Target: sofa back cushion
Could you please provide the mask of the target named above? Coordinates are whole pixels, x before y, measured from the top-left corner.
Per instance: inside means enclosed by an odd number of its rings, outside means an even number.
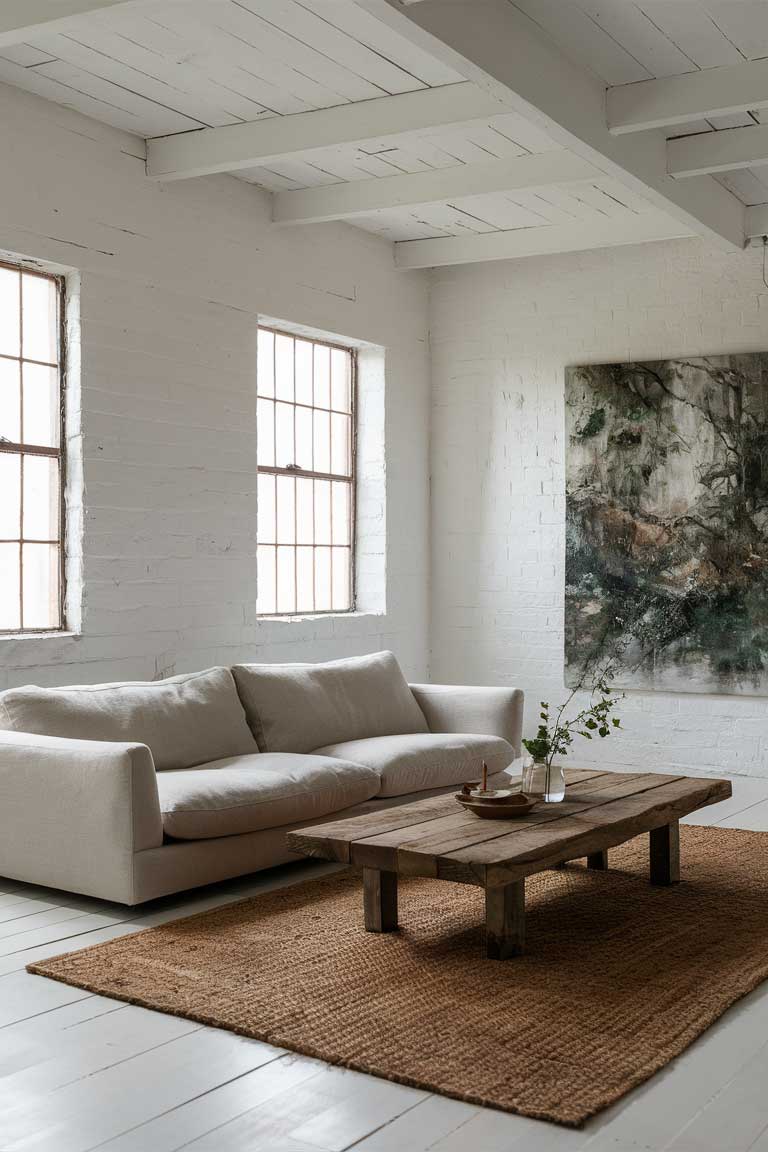
[[[257,752],[257,746],[247,723],[230,670],[222,667],[178,676],[155,682],[131,682],[101,685],[46,688],[31,686],[8,690],[0,695],[0,728],[66,738],[142,743],[149,746],[157,770],[189,768],[212,760]]]
[[[369,737],[428,731],[426,721],[406,681],[395,657],[390,651],[318,664],[236,665],[232,671],[251,728],[262,752],[290,752],[305,753],[327,744]]]

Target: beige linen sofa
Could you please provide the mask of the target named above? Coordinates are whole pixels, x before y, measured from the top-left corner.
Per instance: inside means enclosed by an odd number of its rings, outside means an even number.
[[[247,665],[215,668],[158,681],[54,688],[24,687],[0,693],[0,876],[87,894],[130,905],[297,859],[285,846],[286,831],[337,815],[351,815],[452,788],[464,780],[478,777],[483,759],[496,779],[520,752],[523,694],[515,689],[408,684],[391,652],[319,664]]]

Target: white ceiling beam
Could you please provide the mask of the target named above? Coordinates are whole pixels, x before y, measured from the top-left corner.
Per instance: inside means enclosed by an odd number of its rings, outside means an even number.
[[[562,146],[586,158],[661,209],[672,214],[685,229],[706,237],[729,250],[744,245],[744,206],[735,196],[709,177],[684,182],[676,181],[667,174],[666,141],[662,132],[648,132],[628,137],[611,135],[606,124],[604,84],[566,57],[532,20],[506,0],[428,0],[403,8],[397,0],[356,0],[360,5],[403,33],[426,50],[509,103],[511,107],[547,131]]]
[[[630,221],[625,218],[593,222],[580,221],[570,225],[553,225],[479,234],[395,242],[396,267],[416,269],[483,261],[520,258],[679,238],[691,235],[676,220],[662,213],[649,212],[636,215]]]
[[[676,178],[693,177],[768,164],[768,125],[753,125],[753,126],[702,133],[670,140],[668,144],[668,172]]]
[[[748,207],[746,213],[746,229],[748,238],[752,239],[761,238],[768,236],[768,203]]]
[[[510,111],[500,99],[471,83],[460,83],[403,93],[298,114],[266,117],[258,121],[208,129],[148,140],[147,172],[150,177],[171,180],[268,165],[300,152],[303,158],[310,151],[413,131],[427,130],[489,117]]]
[[[683,124],[713,117],[768,107],[768,58],[731,66],[714,68],[609,88],[607,94],[607,117],[609,130],[616,135]]]
[[[136,5],[141,0],[3,0],[0,4],[0,49],[28,41],[43,33],[59,32],[65,30],[73,19],[116,8]]]
[[[485,164],[463,164],[448,168],[340,183],[321,187],[276,193],[273,197],[273,222],[278,223],[310,223],[350,218],[373,211],[440,202],[461,197],[592,180],[602,175],[591,163],[565,150],[503,159]]]

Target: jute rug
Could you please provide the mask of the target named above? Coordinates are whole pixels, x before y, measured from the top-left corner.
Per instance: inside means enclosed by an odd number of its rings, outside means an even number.
[[[29,970],[98,993],[223,1028],[334,1063],[471,1102],[576,1126],[666,1065],[734,1003],[768,976],[768,833],[684,827],[681,831],[684,883],[668,890],[647,885],[647,836],[611,852],[609,873],[589,872],[578,863],[528,880],[527,955],[504,962],[485,959],[482,890],[425,879],[401,882],[400,932],[381,936],[363,931],[360,877],[351,872],[330,875],[29,966]]]

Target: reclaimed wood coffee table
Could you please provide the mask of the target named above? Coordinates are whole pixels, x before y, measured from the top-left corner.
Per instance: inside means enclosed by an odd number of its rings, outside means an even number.
[[[293,831],[287,837],[289,849],[306,855],[363,867],[364,921],[367,931],[386,932],[397,930],[397,875],[426,877],[478,885],[485,889],[487,956],[502,960],[523,952],[525,928],[525,877],[585,856],[590,869],[607,869],[607,850],[645,832],[650,834],[650,884],[667,885],[679,882],[679,818],[731,796],[731,783],[726,780],[655,774],[635,774],[572,770],[566,773],[568,788],[563,803],[539,804],[524,817],[512,820],[485,820],[461,808],[450,794]]]

